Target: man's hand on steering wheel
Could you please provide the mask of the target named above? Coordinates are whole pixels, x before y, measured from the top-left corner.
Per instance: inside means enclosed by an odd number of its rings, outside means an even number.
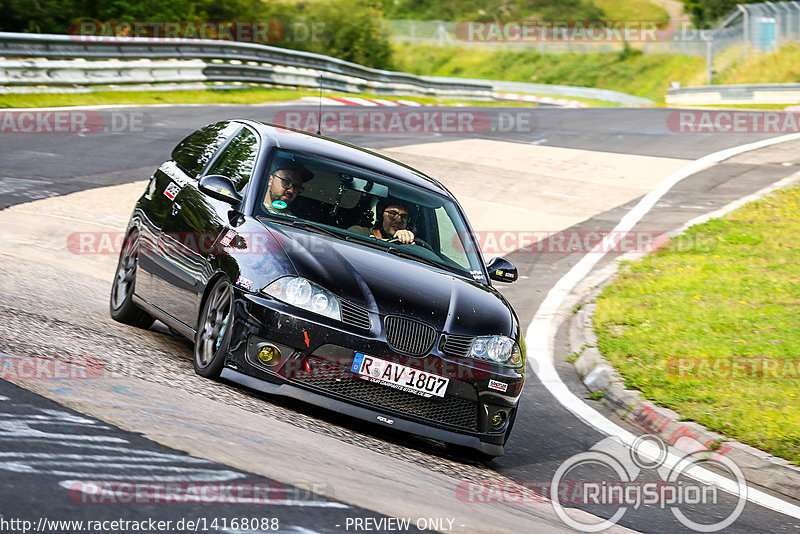
[[[414,237],[413,236],[413,233],[407,230],[398,230],[393,238],[388,240],[389,243],[414,244],[428,249],[435,252],[430,244],[418,237]],[[410,234],[413,238],[411,241],[404,241],[397,235],[402,232]]]
[[[409,230],[401,229],[396,231],[394,235],[392,240],[396,240],[402,244],[414,244],[414,234]]]

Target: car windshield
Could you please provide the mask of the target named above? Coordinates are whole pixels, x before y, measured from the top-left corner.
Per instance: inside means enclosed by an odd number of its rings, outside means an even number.
[[[261,182],[256,203],[255,215],[290,224],[294,221],[303,221],[334,232],[352,242],[359,242],[402,257],[413,259],[477,280],[485,280],[479,251],[456,204],[447,197],[368,170],[312,155],[275,149],[270,159],[269,171]],[[402,244],[396,235],[401,229],[413,233],[414,243]]]

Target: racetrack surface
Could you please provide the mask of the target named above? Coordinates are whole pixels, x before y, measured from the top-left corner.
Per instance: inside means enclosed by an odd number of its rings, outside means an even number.
[[[92,381],[16,380],[17,384],[73,408],[182,451],[288,484],[313,485],[332,499],[394,517],[454,517],[455,531],[567,530],[546,502],[487,504],[457,494],[458,485],[470,480],[549,482],[560,463],[599,442],[604,436],[577,419],[544,389],[532,372],[522,396],[522,408],[505,456],[483,466],[452,458],[431,444],[288,400],[266,399],[254,393],[201,379],[193,374],[189,345],[162,330],[140,331],[116,324],[107,317],[107,293],[116,258],[113,254],[72,254],[65,248],[66,236],[74,232],[122,230],[142,183],[168,155],[168,150],[188,132],[204,124],[229,117],[272,118],[276,107],[189,107],[125,108],[119,112],[143,114],[142,132],[3,135],[0,140],[4,169],[0,182],[0,206],[4,237],[0,252],[0,351],[3,355],[97,357],[118,374]],[[462,201],[477,231],[492,234],[533,232],[610,230],[639,198],[669,173],[706,153],[760,139],[765,136],[677,134],[666,127],[669,110],[603,109],[535,111],[536,125],[527,131],[472,134],[366,133],[336,137],[383,151],[442,180]],[[692,176],[670,191],[636,227],[645,232],[664,232],[799,170],[797,144],[785,144],[733,158]],[[508,255],[521,271],[519,283],[499,287],[527,326],[550,287],[582,256],[575,253],[516,252]],[[799,521],[750,504],[728,532],[792,531]],[[687,531],[668,510],[644,506],[627,513],[619,524],[642,532]],[[284,523],[322,531],[338,531],[333,512],[317,514],[317,509],[303,516],[286,513]],[[563,380],[581,397],[588,396],[562,353],[555,360]],[[98,510],[90,506],[65,506],[61,512],[94,518]],[[31,492],[59,488],[42,478],[28,477]],[[690,513],[709,516],[731,505],[723,501],[717,508],[695,507]],[[12,495],[0,500],[0,512],[11,517]],[[28,502],[27,514],[34,516],[43,512]],[[224,514],[233,518],[240,508],[227,506]],[[184,512],[163,506],[162,516]],[[609,511],[597,508],[586,510],[605,517]],[[0,393],[16,402],[19,392]],[[297,523],[296,517],[317,518],[309,523]],[[597,267],[614,261],[611,253]],[[556,347],[565,346],[563,332]],[[493,107],[486,114],[504,113]]]

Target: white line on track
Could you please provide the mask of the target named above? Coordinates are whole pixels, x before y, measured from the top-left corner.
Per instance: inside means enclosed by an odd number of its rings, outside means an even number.
[[[561,404],[586,424],[605,434],[618,437],[629,448],[637,437],[603,416],[571,392],[555,370],[553,352],[557,331],[565,316],[560,313],[571,292],[605,255],[607,245],[606,240],[585,256],[553,286],[540,306],[528,328],[525,336],[529,362],[542,383]],[[610,235],[619,236],[629,231],[651,210],[658,200],[680,181],[715,164],[742,153],[784,142],[800,139],[800,134],[792,134],[727,149],[703,157],[691,163],[669,176],[640,200],[636,206],[622,218]],[[749,501],[769,509],[800,519],[800,507],[753,488],[740,487],[736,482],[706,470],[693,469],[692,476],[705,484],[713,484],[730,493],[740,495],[744,491]],[[663,465],[673,469],[682,460],[671,453]],[[642,453],[658,457],[654,447],[641,449]]]

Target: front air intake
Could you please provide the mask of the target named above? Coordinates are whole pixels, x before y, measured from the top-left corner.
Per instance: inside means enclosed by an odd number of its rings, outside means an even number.
[[[430,326],[421,322],[403,317],[395,316],[387,316],[384,321],[387,340],[388,344],[395,350],[402,353],[418,356],[427,354],[431,349],[436,338],[436,330]]]

